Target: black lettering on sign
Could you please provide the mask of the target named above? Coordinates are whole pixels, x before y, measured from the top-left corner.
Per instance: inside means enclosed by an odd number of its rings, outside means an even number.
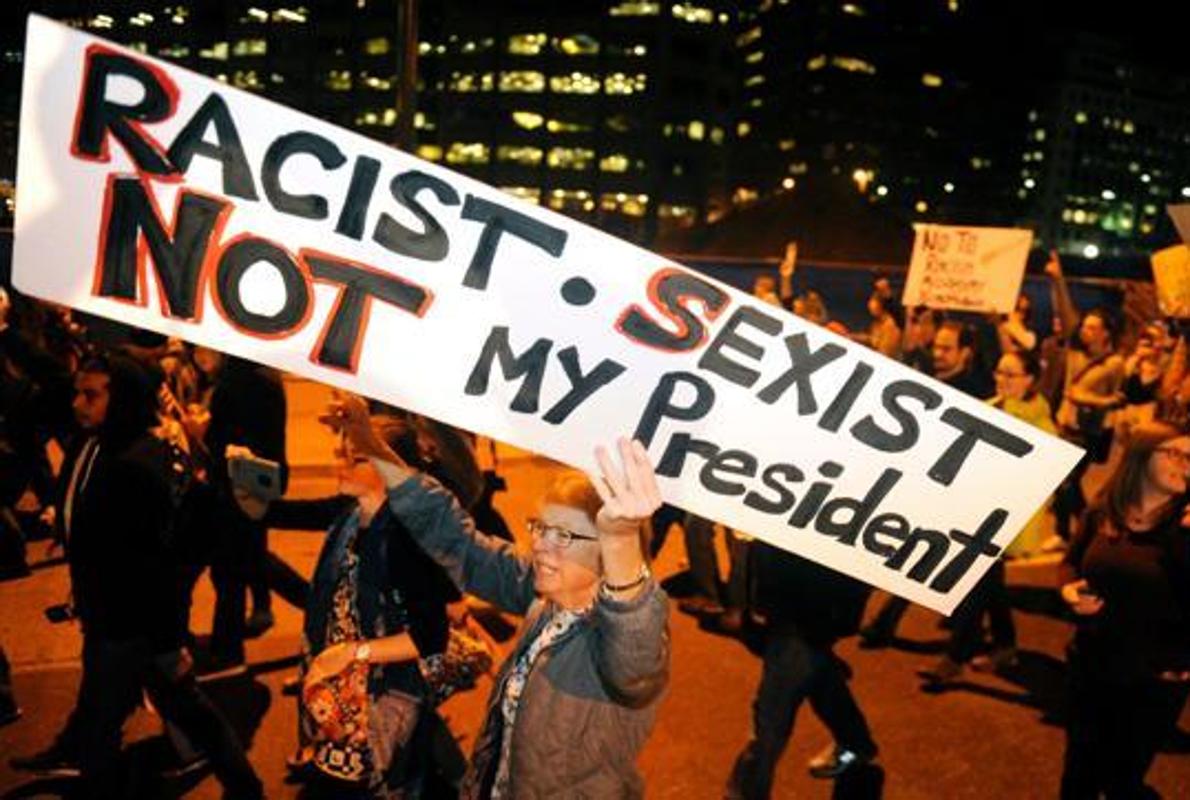
[[[657,271],[650,279],[648,293],[651,305],[677,329],[672,331],[656,322],[638,305],[632,305],[620,315],[615,328],[637,343],[668,352],[685,352],[695,350],[705,342],[707,334],[703,321],[686,306],[693,301],[701,302],[707,321],[713,321],[731,302],[727,292],[697,276],[677,268],[667,267]]]
[[[381,271],[373,267],[314,250],[304,249],[298,255],[314,280],[337,284],[341,288],[326,325],[312,355],[312,360],[320,365],[355,373],[371,313],[371,301],[377,299],[420,317],[427,311],[433,299],[428,289]]]
[[[156,123],[170,118],[176,110],[178,89],[166,73],[158,67],[119,53],[102,44],[92,44],[86,50],[84,73],[70,151],[77,157],[105,163],[109,161],[108,134],[114,136],[126,150],[140,172],[165,180],[178,181],[181,176],[169,159],[164,148],[141,127],[141,123]],[[144,94],[136,103],[129,105],[120,104],[107,97],[109,77],[126,77],[140,85]]]
[[[811,484],[801,501],[793,511],[788,520],[790,526],[801,528],[807,526],[818,512],[822,504],[827,498],[832,487],[831,483],[819,481]],[[827,478],[832,479],[839,477],[843,471],[843,466],[837,462],[827,461],[821,464],[818,469],[820,474]]]
[[[971,567],[979,556],[994,558],[1000,553],[1001,547],[992,544],[992,540],[1006,521],[1008,514],[1005,509],[996,509],[984,520],[974,534],[952,529],[950,538],[962,546],[959,552],[946,567],[942,569],[931,583],[930,588],[940,592],[946,592],[953,588],[957,582]]]
[[[715,394],[710,384],[702,378],[694,374],[686,372],[671,372],[663,375],[651,395],[633,436],[644,444],[646,448],[650,446],[661,420],[666,418],[685,421],[697,420],[705,416],[713,407]],[[694,389],[694,397],[690,405],[680,406],[672,403],[679,384],[684,384]]]
[[[271,339],[287,337],[304,327],[312,312],[312,290],[310,278],[301,264],[285,248],[269,240],[251,235],[242,235],[231,240],[224,248],[218,262],[215,283],[217,306],[229,323],[243,333],[258,338]],[[272,315],[259,314],[248,309],[244,303],[241,288],[242,279],[251,267],[262,262],[271,265],[281,277],[285,296],[282,307]]]
[[[815,520],[814,527],[819,533],[837,538],[841,544],[854,545],[868,519],[900,479],[903,473],[890,468],[884,471],[862,500],[848,497],[834,498],[827,502]],[[842,511],[846,516],[841,520],[837,515]]]
[[[325,170],[335,170],[342,166],[347,159],[333,142],[317,134],[304,131],[297,131],[280,136],[271,143],[265,154],[261,169],[261,180],[266,196],[273,207],[280,212],[309,219],[325,219],[328,215],[328,204],[326,198],[316,194],[299,195],[290,193],[281,187],[280,174],[285,162],[292,156],[299,154],[308,154],[314,157]]]
[[[487,392],[494,361],[498,358],[504,379],[509,380],[525,376],[511,406],[511,410],[523,413],[535,413],[539,406],[540,391],[553,342],[544,338],[539,339],[527,350],[519,356],[512,351],[509,342],[509,328],[505,326],[494,326],[465,385],[465,393],[474,396],[481,396]]]
[[[942,401],[941,395],[924,385],[911,380],[897,380],[888,384],[882,392],[882,405],[901,429],[897,432],[890,432],[879,426],[871,415],[866,416],[850,428],[852,435],[861,442],[883,452],[900,452],[910,449],[919,440],[920,428],[914,415],[899,402],[903,398],[910,398],[919,401],[927,411],[936,408]]]
[[[361,154],[356,159],[346,197],[335,228],[336,232],[359,241],[363,235],[368,207],[379,173],[381,164],[378,160]]]
[[[763,358],[764,348],[736,332],[740,325],[749,325],[771,336],[781,333],[782,325],[780,320],[749,306],[741,306],[730,317],[712,341],[699,361],[698,366],[741,386],[750,387],[760,378],[760,372],[730,359],[722,353],[725,348],[731,348],[757,362]]]
[[[928,476],[942,485],[950,485],[977,443],[981,441],[1020,459],[1034,449],[1032,444],[990,423],[952,406],[942,413],[941,420],[960,431],[960,435],[927,472]]]
[[[460,202],[457,192],[443,180],[419,171],[410,171],[394,177],[390,183],[390,191],[399,204],[408,209],[418,218],[425,230],[419,233],[408,228],[386,213],[382,213],[376,224],[373,237],[376,242],[392,252],[427,261],[439,261],[447,257],[449,250],[449,239],[441,223],[416,199],[416,195],[424,189],[430,190],[441,204],[454,206]]]
[[[891,556],[886,559],[885,566],[891,570],[898,571],[904,567],[920,543],[926,545],[926,552],[908,572],[907,577],[915,582],[924,583],[945,556],[949,547],[949,540],[946,535],[938,531],[918,527],[913,530]]]
[[[806,333],[797,333],[786,337],[785,342],[790,362],[789,368],[756,396],[767,404],[776,403],[790,386],[796,385],[798,398],[797,411],[799,415],[814,414],[817,410],[817,404],[810,378],[813,373],[844,355],[846,351],[844,347],[829,341],[815,351],[810,350]]]
[[[93,291],[94,295],[143,305],[147,303],[145,257],[151,257],[163,313],[168,317],[197,321],[201,320],[203,291],[210,244],[218,239],[232,207],[227,201],[186,190],[177,192],[172,229],[163,221],[151,188],[143,178],[110,175],[106,187]]]
[[[768,466],[762,473],[762,482],[764,486],[776,492],[776,497],[765,497],[755,490],[749,492],[743,499],[745,505],[758,511],[776,515],[783,514],[793,507],[796,501],[796,495],[785,485],[776,481],[779,476],[787,483],[804,482],[805,474],[793,464],[779,463]]]
[[[463,286],[486,291],[490,276],[492,263],[503,234],[507,233],[536,246],[555,258],[562,254],[568,237],[567,231],[555,227],[496,203],[468,194],[461,213],[462,218],[483,223],[484,228],[463,281]]]
[[[544,422],[556,425],[560,424],[580,405],[597,390],[609,383],[625,371],[626,367],[610,359],[604,359],[589,373],[584,376],[579,360],[577,347],[571,346],[559,351],[557,355],[562,364],[571,388],[543,417]]]
[[[709,461],[715,456],[719,449],[713,442],[693,438],[689,433],[678,433],[672,436],[656,468],[657,474],[666,477],[679,477],[684,469],[686,456],[692,453]]]
[[[246,159],[238,132],[225,101],[219,94],[212,92],[173,140],[168,151],[169,160],[179,172],[184,173],[188,171],[192,158],[198,155],[219,161],[222,167],[223,193],[253,201],[258,199],[251,170]],[[204,134],[213,123],[217,141],[213,144],[204,140]]]
[[[903,543],[910,532],[910,525],[906,518],[898,514],[892,513],[883,513],[871,519],[863,533],[863,544],[866,550],[878,556],[889,559],[897,552],[897,545],[884,541],[878,537],[887,536],[899,543]]]
[[[874,368],[865,362],[860,361],[854,365],[852,373],[843,386],[819,419],[818,425],[821,429],[833,432],[837,432],[849,413],[874,372]]]
[[[707,490],[716,494],[727,496],[735,496],[743,494],[746,490],[746,484],[735,481],[725,480],[721,475],[753,477],[758,469],[758,461],[755,456],[743,450],[734,449],[720,451],[704,465],[699,474],[700,481]]]

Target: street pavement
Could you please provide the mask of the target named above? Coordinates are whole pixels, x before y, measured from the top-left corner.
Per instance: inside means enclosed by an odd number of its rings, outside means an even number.
[[[1014,570],[1013,591],[1021,650],[1021,665],[1002,677],[967,673],[955,686],[939,693],[924,692],[917,673],[937,660],[946,635],[936,614],[915,607],[906,617],[896,647],[872,651],[858,650],[854,638],[839,645],[838,652],[854,669],[853,687],[880,746],[879,767],[854,784],[837,785],[809,778],[804,763],[831,741],[807,705],[798,717],[795,733],[777,775],[774,797],[1001,798],[1055,798],[1062,756],[1063,652],[1071,627],[1058,615],[1053,591],[1036,585],[1038,571]],[[640,759],[649,798],[719,798],[735,756],[748,739],[751,703],[761,667],[748,642],[703,629],[697,620],[679,612],[671,605],[672,679],[656,729]],[[15,687],[25,718],[0,730],[0,798],[54,797],[58,785],[12,771],[7,764],[9,755],[37,750],[49,744],[71,708],[79,678],[80,637],[73,623],[51,625],[41,610],[66,598],[68,583],[64,564],[37,562],[32,577],[0,584],[0,638],[14,666]],[[248,647],[249,676],[208,685],[213,699],[226,711],[249,744],[249,753],[272,798],[300,798],[300,787],[285,784],[284,759],[295,743],[295,701],[280,694],[282,680],[293,672],[301,614],[274,597],[277,627]],[[293,496],[316,496],[335,488],[326,466],[333,440],[311,420],[325,393],[316,386],[289,382],[291,420],[289,444],[294,467]],[[543,459],[501,448],[500,468],[510,490],[497,496],[497,505],[518,532],[556,467]],[[1190,797],[1190,713],[1183,713],[1180,734],[1157,759],[1148,781],[1164,798]],[[485,678],[476,689],[451,699],[442,709],[465,751],[469,750],[492,682]],[[271,549],[304,574],[310,574],[323,537],[317,534],[281,531],[271,534]],[[160,721],[143,709],[129,723],[125,737],[138,763],[154,763],[160,743]],[[656,563],[657,574],[679,589],[685,556],[679,531],[673,529]],[[219,798],[221,790],[211,776],[165,785],[168,790],[189,798]],[[205,575],[196,592],[194,628],[209,631],[213,593]],[[46,543],[33,544],[33,561],[42,561]]]

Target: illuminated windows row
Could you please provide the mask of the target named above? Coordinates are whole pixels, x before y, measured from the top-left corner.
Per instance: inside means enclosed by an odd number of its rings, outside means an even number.
[[[589,148],[577,147],[554,147],[547,149],[530,145],[501,145],[496,148],[496,161],[503,163],[512,163],[527,166],[540,166],[543,162],[551,169],[581,171],[590,170],[597,162],[600,172],[623,173],[630,169],[643,170],[646,162],[639,160],[634,161],[625,153],[609,153],[596,160],[595,151]],[[449,164],[486,164],[491,162],[491,148],[483,142],[454,142],[445,149],[438,145],[421,145],[416,153],[419,157],[432,161],[444,161]],[[384,122],[369,122],[366,124],[391,124]],[[391,118],[395,122],[395,110]]]
[[[550,76],[548,80],[549,91],[559,94],[579,94],[590,95],[602,92],[609,95],[630,95],[643,92],[647,89],[647,76],[643,74],[609,73],[601,79],[598,75],[576,71],[569,74]],[[503,93],[540,93],[545,91],[547,81],[545,75],[539,71],[517,70],[498,73],[498,79],[495,73],[452,73],[447,85],[449,90],[457,92],[488,92],[497,90]]]
[[[324,81],[324,86],[333,91],[350,91],[355,84],[354,80],[357,76],[360,85],[378,91],[392,91],[396,85],[396,76],[383,77],[370,74],[363,70],[355,77],[350,70],[339,70],[333,69],[328,71],[327,75]]]
[[[848,72],[866,74],[876,74],[876,66],[863,59],[849,56],[834,56],[818,55],[807,61],[807,70],[812,71],[821,70],[828,65]]]
[[[629,56],[642,57],[648,54],[648,46],[643,43],[602,43],[591,35],[583,33],[549,37],[545,32],[515,34],[508,37],[504,45],[506,53],[518,56],[538,56],[549,51],[566,56],[594,56],[603,52],[611,56]],[[480,40],[452,41],[447,45],[423,41],[418,44],[418,53],[422,56],[445,55],[449,49],[464,54],[471,54],[491,51],[496,45],[496,40],[491,37]]]

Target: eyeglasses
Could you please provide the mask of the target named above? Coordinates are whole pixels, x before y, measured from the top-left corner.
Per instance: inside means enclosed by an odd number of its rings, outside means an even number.
[[[568,548],[574,540],[591,541],[598,541],[598,537],[578,533],[564,527],[548,524],[538,518],[530,518],[527,522],[527,526],[530,533],[535,539],[541,539],[548,545],[562,549]]]
[[[1175,447],[1170,446],[1157,448],[1155,452],[1160,453],[1179,463],[1183,468],[1190,468],[1190,452],[1185,451]]]

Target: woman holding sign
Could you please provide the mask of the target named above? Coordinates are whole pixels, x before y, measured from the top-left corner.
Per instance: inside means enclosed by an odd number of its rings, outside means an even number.
[[[1190,469],[1190,436],[1163,422],[1139,424],[1132,430],[1121,463],[1108,480],[1097,503],[1086,513],[1083,526],[1068,552],[1067,565],[1076,579],[1064,584],[1061,595],[1080,621],[1068,655],[1071,691],[1061,795],[1064,799],[1147,796],[1143,779],[1165,735],[1171,731],[1190,688],[1190,534],[1183,505]]]
[[[458,587],[525,618],[520,638],[500,672],[460,796],[467,798],[554,797],[640,797],[644,787],[634,763],[654,724],[658,700],[669,678],[668,600],[650,572],[644,556],[647,544],[645,520],[662,504],[653,471],[642,445],[620,439],[618,465],[602,446],[596,450],[601,473],[589,477],[571,471],[559,477],[545,495],[540,519],[531,520],[532,556],[517,554],[509,543],[480,534],[452,496],[433,480],[411,468],[381,440],[371,425],[363,401],[353,397],[338,403],[335,412],[356,451],[369,456],[386,480],[389,508],[431,557],[444,567]]]

